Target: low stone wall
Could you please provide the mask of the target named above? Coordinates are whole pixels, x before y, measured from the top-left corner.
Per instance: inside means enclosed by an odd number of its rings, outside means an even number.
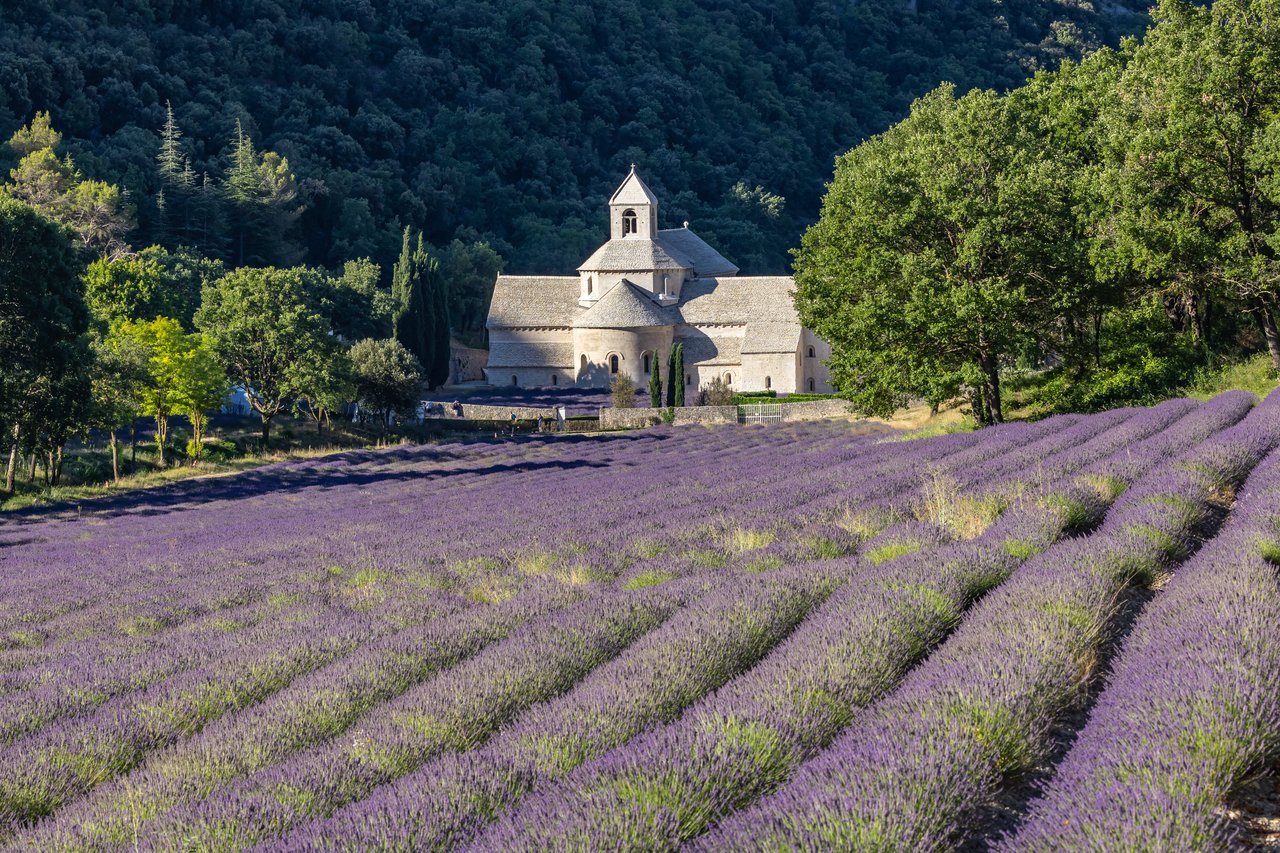
[[[461,403],[461,418],[471,420],[500,421],[508,421],[514,411],[518,420],[535,420],[540,416],[553,422],[557,419],[554,409],[548,408],[498,406]],[[426,412],[427,417],[448,418],[457,418],[452,405],[447,403],[431,403]]]
[[[851,414],[850,402],[840,399],[831,399],[779,404],[783,408],[782,421],[787,422],[830,418]]]
[[[646,408],[603,408],[601,412],[600,425],[601,429],[620,429],[639,428],[656,425],[663,422],[662,415],[664,409]],[[737,423],[738,419],[737,406],[676,407],[673,423],[677,425]]]
[[[795,422],[845,416],[851,413],[849,404],[846,400],[833,399],[792,403],[762,404],[760,411],[778,413],[780,422]],[[662,423],[662,409],[646,408],[632,408],[628,409],[604,408],[601,412],[600,425],[601,429],[622,429],[641,428]],[[677,425],[701,424],[706,425],[739,422],[739,406],[695,406],[676,408],[673,423]]]

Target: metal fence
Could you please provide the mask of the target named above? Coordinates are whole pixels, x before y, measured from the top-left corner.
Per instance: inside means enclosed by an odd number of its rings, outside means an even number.
[[[738,423],[743,424],[766,423],[780,423],[783,419],[783,411],[785,404],[752,404],[738,406]]]

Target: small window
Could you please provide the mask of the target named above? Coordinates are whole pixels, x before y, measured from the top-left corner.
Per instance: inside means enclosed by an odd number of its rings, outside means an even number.
[[[807,350],[807,358],[815,358],[815,350],[813,346],[809,346]]]
[[[619,358],[616,354],[609,357],[609,366],[611,374],[617,374],[619,371]]]
[[[558,376],[554,374],[551,377],[551,382],[552,386],[558,386]]]
[[[593,280],[590,275],[587,280],[587,287],[586,291],[588,295],[593,294]]]
[[[771,377],[767,376],[765,378],[765,389],[767,390],[772,388]]]
[[[725,373],[723,379],[725,385],[728,386],[732,384],[732,377],[731,373]]]
[[[588,366],[588,360],[586,354],[582,354],[580,358],[580,367],[582,371],[586,371]]]
[[[669,282],[670,276],[664,273],[662,283],[662,295],[669,295]]]
[[[812,393],[815,391],[815,380],[811,377],[808,381],[808,391]]]
[[[638,232],[638,217],[633,209],[628,209],[623,212],[622,217],[623,235],[626,236]]]
[[[511,380],[511,384],[513,387],[518,386],[518,378],[516,375],[512,375]]]
[[[691,385],[691,378],[690,374],[686,374],[685,377],[685,385],[687,386]]]
[[[649,374],[651,369],[651,357],[649,353],[644,353],[642,357],[643,371],[644,374]]]

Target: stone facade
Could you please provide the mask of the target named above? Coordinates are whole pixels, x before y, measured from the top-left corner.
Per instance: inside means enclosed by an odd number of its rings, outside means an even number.
[[[576,276],[498,276],[488,319],[490,354],[485,376],[492,385],[527,387],[608,387],[616,374],[628,375],[639,388],[647,384],[651,370],[658,369],[666,387],[668,355],[673,344],[684,345],[685,391],[690,395],[717,378],[739,391],[833,392],[826,364],[831,348],[798,322],[792,298],[794,283],[790,277],[748,277],[688,228],[658,229],[658,200],[633,170],[610,199],[610,238],[581,265]]]

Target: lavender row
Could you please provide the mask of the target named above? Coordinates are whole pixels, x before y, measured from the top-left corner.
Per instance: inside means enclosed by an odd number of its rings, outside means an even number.
[[[600,751],[598,746],[565,754],[560,744],[542,747],[559,753],[559,761],[550,766],[522,767],[494,749],[492,757],[462,757],[448,764],[447,782],[433,788],[434,796],[411,806],[411,812],[432,829],[401,837],[395,834],[403,825],[395,809],[409,800],[415,780],[405,780],[391,790],[404,792],[386,802],[377,798],[340,812],[338,817],[293,837],[292,843],[308,848],[331,843],[336,847],[359,849],[381,845],[402,849],[458,844],[484,823],[498,804],[488,797],[493,780],[490,774],[498,776],[503,804],[512,797],[509,788],[528,789],[566,773],[583,760]],[[887,593],[900,592],[899,606],[927,609],[936,626],[939,586],[959,599],[970,599],[1008,572],[1012,559],[1002,548],[963,547],[954,557],[955,574],[937,584],[935,568],[926,561],[917,561],[914,568],[881,578],[873,574],[864,577],[855,568],[855,580],[820,611],[817,620],[809,620],[796,636],[812,633],[811,625],[824,619],[828,631],[850,619],[855,610],[851,603],[865,603],[868,591],[878,589],[883,582],[898,575],[902,583],[895,589],[888,585]],[[754,735],[750,723],[735,718],[717,731],[728,739]],[[476,798],[472,809],[451,801],[457,785]],[[1165,414],[1155,414],[1151,430],[1168,422]],[[1046,507],[1046,512],[1057,515],[1057,507]],[[336,840],[332,836],[336,824],[339,828]],[[795,646],[790,639],[783,648]],[[763,757],[750,752],[755,761]],[[503,838],[499,846],[512,839]],[[928,531],[919,533],[928,539]]]
[[[1025,823],[1000,846],[1008,851],[1119,848],[1136,851],[1245,849],[1245,838],[1220,814],[1223,803],[1248,777],[1280,757],[1280,700],[1274,686],[1280,682],[1280,594],[1280,451],[1275,451],[1250,476],[1225,529],[1178,572],[1137,621],[1087,722],[1041,798],[1032,804]]]
[[[1280,395],[1274,395],[1238,424],[1146,475],[1121,499],[1098,534],[1061,543],[1041,554],[985,599],[962,627],[888,698],[869,709],[829,750],[803,767],[790,785],[752,808],[727,819],[700,843],[702,849],[748,846],[805,847],[891,847],[941,850],[966,832],[966,822],[986,803],[1004,778],[1032,766],[1048,750],[1050,726],[1079,699],[1116,613],[1116,602],[1130,582],[1151,577],[1192,543],[1195,528],[1209,517],[1216,492],[1233,484],[1280,440]]]
[[[1009,525],[969,543],[883,565],[857,576],[764,662],[694,708],[678,721],[580,768],[561,783],[532,798],[480,839],[482,849],[544,849],[590,845],[618,850],[672,849],[705,831],[710,824],[784,783],[796,767],[829,743],[856,713],[895,686],[917,661],[948,634],[970,602],[1005,578],[1022,560],[1018,555],[1033,540],[1040,551],[1074,526],[1101,518],[1103,499],[1062,481],[1057,500],[1044,500],[1021,507],[1022,530]],[[1108,430],[1133,437],[1177,423],[1171,432],[1203,438],[1243,415],[1218,402],[1196,411],[1186,405],[1157,409]]]
[[[24,843],[44,848],[104,849],[158,835],[172,821],[164,814],[173,807],[205,799],[202,808],[254,808],[260,819],[288,803],[303,810],[344,778],[315,771],[342,769],[349,772],[349,784],[399,770],[402,774],[435,750],[457,747],[497,726],[519,708],[567,688],[583,674],[668,618],[698,587],[687,584],[628,596],[608,595],[529,621],[500,643],[482,648],[500,634],[509,614],[498,613],[470,630],[443,627],[434,640],[422,638],[418,654],[464,661],[428,679],[373,714],[358,714],[343,697],[345,685],[330,683],[357,673],[358,665],[330,680],[319,679],[298,703],[280,702],[248,721],[232,722],[222,731],[209,730],[197,740],[159,756],[139,772],[96,795],[25,838]],[[325,744],[282,766],[250,778],[259,786],[243,785],[228,797],[224,784],[273,764],[303,746]],[[253,820],[232,819],[230,824],[241,847],[252,840]],[[198,817],[184,828],[184,837],[194,838],[201,833]],[[323,717],[301,715],[302,705]]]
[[[849,568],[827,563],[802,571],[783,570],[741,590],[723,589],[646,638],[621,657],[599,669],[561,699],[534,707],[482,748],[433,760],[417,772],[372,792],[372,796],[336,812],[330,819],[313,821],[282,841],[264,844],[275,849],[375,849],[381,839],[397,838],[407,850],[451,845],[544,780],[563,776],[581,763],[632,738],[647,727],[673,719],[690,704],[758,661],[846,578]]]

